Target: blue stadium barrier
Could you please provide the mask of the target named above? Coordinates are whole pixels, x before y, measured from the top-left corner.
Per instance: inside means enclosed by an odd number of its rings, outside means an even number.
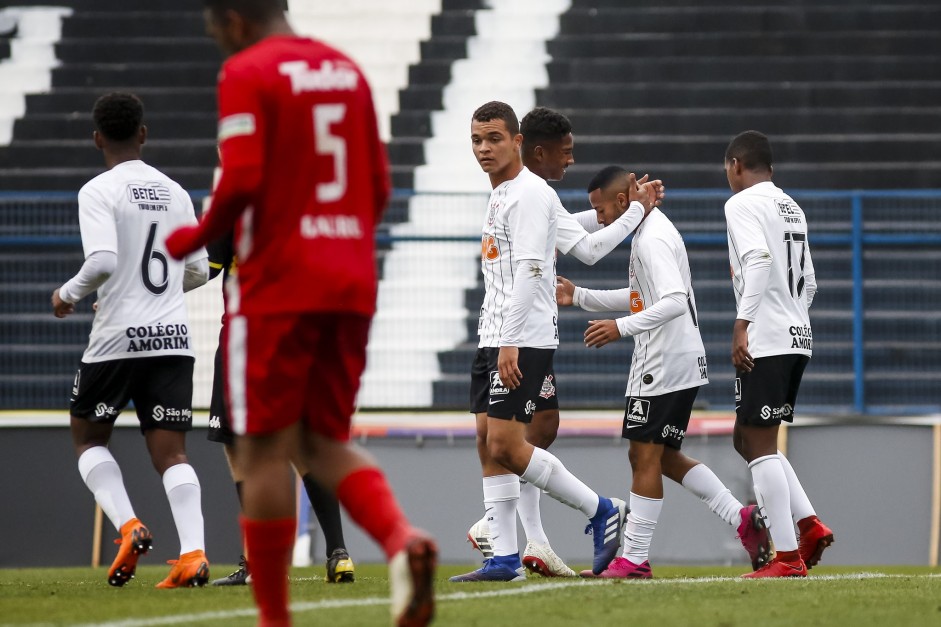
[[[938,389],[941,379],[941,283],[941,190],[855,191],[825,190],[799,190],[790,192],[807,212],[821,292],[819,301],[822,329],[829,329],[833,353],[814,362],[821,392],[808,391],[817,410],[858,414],[921,413],[939,411]],[[3,334],[0,338],[0,361],[11,361],[28,352],[35,334],[17,332],[17,325],[47,314],[49,282],[63,280],[76,270],[81,254],[75,193],[0,193],[0,291],[6,304],[0,304]],[[701,310],[710,310],[711,291],[716,293],[714,337],[703,328],[704,341],[719,346],[727,340],[734,312],[728,305],[732,287],[722,287],[723,276],[727,281],[727,247],[722,206],[730,194],[724,190],[669,190],[665,210],[675,222],[691,251],[695,251],[694,281]],[[37,345],[36,352],[46,355],[27,371],[9,367],[0,372],[0,408],[44,407],[49,395],[34,379],[68,378],[75,369],[74,352],[60,365]],[[613,287],[624,286],[625,253],[617,250],[609,267],[584,268],[560,258],[560,271]],[[400,236],[383,227],[376,238],[381,250],[405,242],[479,242],[479,235],[471,230],[465,235]],[[431,408],[462,408],[466,399],[458,387],[437,386]],[[560,191],[563,202],[572,211],[589,209],[583,191]],[[620,386],[627,371],[623,365],[607,363],[605,374]],[[407,219],[407,205],[414,192],[396,189],[394,200],[402,209],[400,219]],[[727,377],[730,366],[710,357],[712,373]],[[713,408],[729,405],[718,392],[707,400]],[[468,302],[469,330],[472,326],[477,303]],[[22,297],[35,287],[43,293],[33,298]],[[193,192],[197,205],[207,192]],[[449,194],[436,194],[446,205]],[[577,363],[572,367],[580,373],[583,366]],[[69,255],[57,266],[56,258]]]

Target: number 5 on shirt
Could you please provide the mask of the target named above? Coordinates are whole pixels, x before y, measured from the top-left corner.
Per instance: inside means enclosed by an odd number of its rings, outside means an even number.
[[[318,155],[332,156],[334,163],[334,177],[332,181],[324,183],[318,183],[316,187],[316,197],[319,203],[337,202],[345,195],[347,184],[347,146],[344,138],[331,133],[331,126],[344,120],[346,112],[346,104],[321,104],[313,106],[315,144]]]

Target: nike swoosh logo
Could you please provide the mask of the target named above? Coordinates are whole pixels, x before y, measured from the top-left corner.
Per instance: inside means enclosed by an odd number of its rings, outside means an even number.
[[[487,403],[490,405],[500,403],[505,401],[502,400],[491,400]]]
[[[629,429],[630,429],[642,427],[644,425],[629,425],[624,428]]]

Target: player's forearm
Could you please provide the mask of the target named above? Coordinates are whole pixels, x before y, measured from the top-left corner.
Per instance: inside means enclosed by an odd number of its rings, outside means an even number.
[[[630,311],[630,289],[626,288],[615,290],[597,290],[575,287],[573,298],[573,305],[577,306],[586,311],[593,312]]]
[[[687,309],[686,304],[686,295],[678,292],[667,295],[649,308],[635,314],[617,319],[617,324],[622,337],[632,336],[655,329],[684,314]]]
[[[503,310],[503,325],[501,331],[500,346],[517,346],[521,343],[525,324],[539,288],[539,281],[545,269],[538,260],[520,260],[514,276],[513,291],[511,296]]]
[[[754,322],[756,318],[770,279],[772,259],[767,251],[758,250],[748,254],[743,261],[743,286],[737,314],[737,319]]]
[[[253,166],[229,169],[224,168],[209,208],[197,227],[178,229],[167,241],[167,249],[173,257],[180,259],[232,230],[238,218],[245,209],[254,202],[261,184],[261,169]]]
[[[569,250],[568,254],[588,265],[593,265],[613,250],[621,243],[637,228],[644,216],[644,207],[637,201],[631,203],[625,213],[607,227],[588,234]]]
[[[86,259],[78,273],[59,288],[59,297],[67,303],[74,304],[95,291],[113,274],[117,267],[117,254],[111,251],[98,250],[92,253]]]

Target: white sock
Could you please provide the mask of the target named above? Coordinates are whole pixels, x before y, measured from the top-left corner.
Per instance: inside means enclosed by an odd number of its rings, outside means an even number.
[[[171,467],[164,472],[163,483],[180,540],[181,547],[180,551],[181,555],[192,551],[205,549],[204,536],[204,525],[201,507],[201,490],[199,481],[193,468],[188,463],[181,463]]]
[[[119,533],[122,525],[135,517],[126,489],[123,483],[123,477],[119,466],[108,449],[102,446],[96,446],[86,450],[79,458],[78,466],[82,479],[93,494],[96,501]]]
[[[483,478],[483,489],[486,514],[489,525],[494,556],[507,556],[519,553],[516,519],[516,510],[520,495],[520,485],[519,478],[512,474],[508,474]]]
[[[530,462],[521,477],[526,481],[543,490],[557,500],[581,511],[590,518],[597,512],[599,501],[598,495],[565,468],[563,464],[554,455],[543,449],[535,447]]]
[[[549,543],[541,521],[540,500],[541,490],[532,484],[520,479],[520,493],[517,512],[523,527],[527,540],[548,545]]]
[[[688,471],[682,481],[682,486],[698,497],[715,513],[729,524],[736,527],[740,524],[740,513],[744,505],[735,498],[713,471],[701,462]]]
[[[791,516],[790,495],[787,478],[780,459],[777,455],[767,455],[754,460],[748,465],[753,477],[756,498],[775,547],[776,551],[795,551],[798,547],[795,529]]]
[[[790,505],[792,517],[794,522],[801,520],[810,516],[815,516],[816,513],[797,476],[790,463],[780,450],[777,454],[781,462],[787,479],[790,496]]]
[[[639,566],[649,559],[649,549],[662,507],[663,499],[654,499],[638,495],[631,492],[629,505],[630,511],[627,516],[624,532],[624,545],[622,549],[622,557]]]

